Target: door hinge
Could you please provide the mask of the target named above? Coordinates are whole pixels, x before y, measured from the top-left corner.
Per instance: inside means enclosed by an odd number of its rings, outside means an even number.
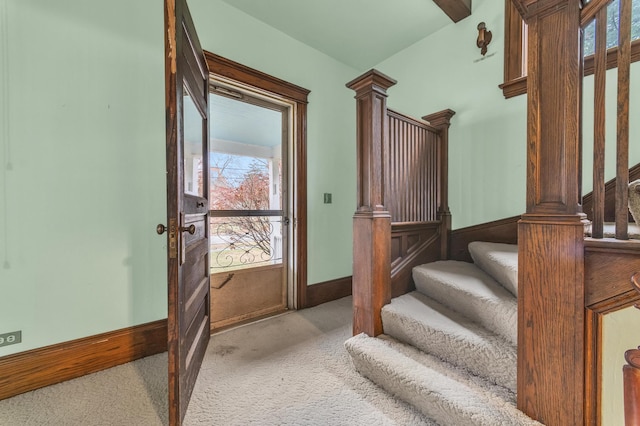
[[[178,225],[176,219],[169,219],[169,258],[174,259],[178,257],[178,250],[177,233]]]

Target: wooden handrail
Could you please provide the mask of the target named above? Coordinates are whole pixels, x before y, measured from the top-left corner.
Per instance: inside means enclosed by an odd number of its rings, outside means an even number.
[[[613,0],[592,0],[585,5],[581,12],[580,19],[580,25],[583,27],[589,24],[591,20],[595,18],[596,16],[601,10],[606,8]]]

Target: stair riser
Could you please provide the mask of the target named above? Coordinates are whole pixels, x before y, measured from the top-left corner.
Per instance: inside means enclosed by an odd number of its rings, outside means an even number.
[[[448,261],[450,262],[441,262],[414,268],[413,275],[417,290],[459,313],[471,320],[480,324],[489,330],[507,339],[513,345],[517,345],[517,302],[515,298],[491,278],[473,265],[462,262]],[[454,274],[447,270],[452,266],[461,269]],[[459,277],[467,273],[462,284]],[[483,291],[477,291],[479,287]]]
[[[469,244],[469,251],[475,264],[493,278],[506,289],[515,296],[517,296],[518,286],[517,270],[518,262],[518,252],[517,245],[482,242],[473,242]]]
[[[469,426],[524,425],[540,425],[516,409],[512,398],[506,400],[491,393],[496,389],[485,389],[472,382],[480,380],[471,376],[468,380],[461,377],[459,372],[452,371],[445,376],[446,365],[437,359],[394,341],[390,341],[359,335],[348,340],[345,345],[352,358],[357,371],[390,393],[411,404],[428,417],[443,425]]]
[[[481,338],[476,335],[469,338],[454,335],[428,327],[428,324],[421,323],[408,316],[404,316],[387,308],[382,313],[384,333],[400,341],[436,356],[454,365],[468,369],[472,373],[516,392],[516,348],[504,342],[496,342],[497,338],[491,339],[485,336]]]

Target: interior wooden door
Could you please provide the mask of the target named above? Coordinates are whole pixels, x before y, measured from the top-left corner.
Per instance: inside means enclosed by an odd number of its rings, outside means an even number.
[[[210,307],[208,200],[209,187],[208,130],[208,71],[205,59],[185,0],[165,0],[165,58],[167,142],[167,227],[159,226],[158,232],[168,232],[168,307],[169,415],[170,425],[177,426],[182,423],[209,339]]]

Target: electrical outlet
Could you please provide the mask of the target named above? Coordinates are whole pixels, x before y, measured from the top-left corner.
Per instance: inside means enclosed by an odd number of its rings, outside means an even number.
[[[20,330],[21,331],[17,331],[6,333],[0,334],[0,347],[16,344],[21,343],[22,339],[22,331]]]
[[[332,194],[330,193],[324,193],[324,203],[327,204],[331,204],[332,202]]]

